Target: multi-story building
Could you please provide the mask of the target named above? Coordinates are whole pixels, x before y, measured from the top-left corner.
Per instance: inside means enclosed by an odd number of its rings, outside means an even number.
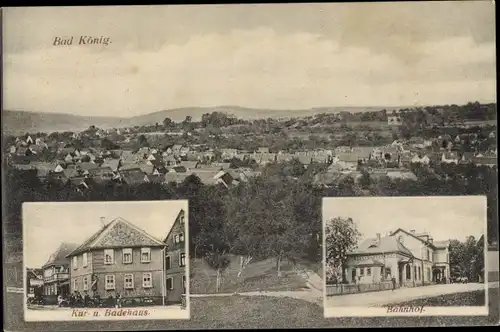
[[[74,250],[67,256],[71,261],[70,275],[71,279],[71,292],[78,291],[83,294],[87,293],[92,296],[98,294],[103,299],[120,295],[124,301],[140,301],[153,302],[157,304],[162,304],[165,293],[163,258],[165,254],[165,246],[163,242],[142,230],[123,218],[116,218],[102,228]]]
[[[26,293],[28,298],[33,298],[41,296],[43,293],[43,269],[26,268]]]
[[[428,233],[417,233],[413,230],[407,231],[400,228],[383,237],[379,234],[374,238],[368,239],[361,243],[357,249],[348,254],[345,273],[348,282],[362,284],[377,283],[383,281],[389,281],[394,277],[399,286],[413,287],[437,282],[449,282],[450,278],[449,253],[449,241],[435,242]]]
[[[69,267],[70,261],[66,256],[78,246],[72,243],[62,243],[56,251],[51,255],[46,263],[42,266],[43,274],[43,294],[48,296],[61,295],[68,295],[70,291],[69,280]]]
[[[171,229],[163,241],[166,245],[165,267],[166,275],[166,301],[170,304],[181,303],[181,294],[186,294],[187,283],[186,278],[186,234],[185,211],[181,210],[177,216],[175,221]]]

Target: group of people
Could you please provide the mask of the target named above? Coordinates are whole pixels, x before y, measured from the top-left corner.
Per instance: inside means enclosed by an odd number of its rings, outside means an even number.
[[[79,291],[74,291],[69,297],[65,297],[60,294],[57,299],[58,305],[60,307],[111,307],[122,308],[122,302],[121,295],[117,294],[115,298],[111,295],[103,301],[98,293],[96,291],[91,298],[88,292],[85,292],[83,296]]]

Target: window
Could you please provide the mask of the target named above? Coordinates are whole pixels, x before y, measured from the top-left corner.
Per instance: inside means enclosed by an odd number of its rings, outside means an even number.
[[[430,281],[431,279],[431,273],[430,268],[427,268],[427,280]]]
[[[73,291],[78,290],[77,285],[77,280],[75,279],[73,279]]]
[[[165,261],[165,269],[170,269],[171,267],[171,260],[170,256],[166,256]]]
[[[127,289],[133,289],[134,287],[134,281],[133,274],[125,274],[124,279],[124,288]]]
[[[387,278],[391,278],[392,275],[391,268],[386,268],[386,276]]]
[[[132,263],[132,249],[130,248],[126,248],[124,249],[123,250],[123,263],[126,264]]]
[[[151,258],[150,256],[151,252],[150,253],[150,248],[141,248],[141,262],[150,262]]]
[[[152,274],[150,273],[143,273],[143,288],[151,288],[152,286]]]
[[[421,277],[421,268],[419,265],[418,270],[418,280],[419,280],[423,279]]]
[[[371,268],[367,268],[367,276],[371,276]]]
[[[87,267],[88,263],[88,258],[87,253],[83,253],[82,258],[83,262],[82,266],[85,267]]]
[[[183,214],[180,218],[180,224],[184,224],[185,220],[185,218]]]
[[[364,268],[360,268],[360,276],[364,276]]]
[[[166,281],[166,286],[167,290],[172,290],[173,288],[173,279],[171,278],[167,278]]]
[[[104,252],[104,263],[108,265],[110,264],[114,264],[114,249],[105,249]]]
[[[105,278],[105,289],[108,290],[114,290],[115,288],[115,276],[113,275],[106,275]]]
[[[29,288],[29,293],[32,294],[34,294],[34,288],[32,287]]]
[[[180,243],[184,242],[184,235],[185,234],[181,233],[174,236],[174,243]]]
[[[180,253],[179,258],[179,266],[181,267],[185,266],[185,253]]]
[[[182,277],[183,289],[185,293],[187,287],[185,286],[187,286],[186,283],[186,277],[185,275],[183,276]]]
[[[404,238],[401,234],[398,238],[399,242],[402,244],[404,244]]]
[[[414,272],[413,279],[416,279],[417,275],[417,266],[414,266]]]
[[[411,267],[410,265],[406,265],[406,279],[409,280],[411,279]]]
[[[77,256],[73,256],[72,261],[72,263],[73,269],[77,269]]]
[[[426,257],[429,262],[430,259],[430,251],[428,248],[427,251]]]
[[[88,290],[88,278],[89,277],[85,276],[83,278],[83,290],[86,291]]]

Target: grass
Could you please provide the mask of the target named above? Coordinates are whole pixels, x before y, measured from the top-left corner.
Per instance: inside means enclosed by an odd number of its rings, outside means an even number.
[[[278,278],[275,260],[269,259],[256,262],[251,262],[243,271],[242,275],[238,278],[239,266],[239,257],[232,256],[230,265],[223,273],[222,279],[223,281],[220,289],[220,293],[246,292],[253,291],[279,291],[300,290],[306,288],[306,281],[294,271],[291,264],[284,262],[281,267],[282,276]],[[190,290],[192,294],[210,294],[215,293],[216,279],[216,272],[206,265],[204,261],[200,259],[191,259],[191,267]]]
[[[404,302],[385,305],[385,307],[392,306],[437,306],[441,307],[452,306],[485,306],[485,290],[480,290],[478,291],[466,292],[461,293],[449,294],[439,296],[420,299]]]
[[[6,293],[4,299],[8,304],[5,311],[5,330],[28,331],[51,331],[64,330],[87,331],[110,330],[127,330],[134,331],[152,329],[157,330],[206,329],[267,328],[321,328],[342,327],[370,327],[379,326],[383,327],[408,326],[486,325],[498,322],[498,316],[482,317],[392,317],[367,317],[323,318],[323,308],[318,305],[297,299],[285,298],[275,298],[263,296],[249,297],[242,296],[191,298],[191,320],[148,320],[135,322],[123,320],[114,321],[62,322],[41,322],[25,323],[23,319],[22,302],[23,294]],[[499,305],[497,300],[490,303],[490,313],[494,312],[498,313]],[[490,288],[490,298],[498,299],[498,288]]]

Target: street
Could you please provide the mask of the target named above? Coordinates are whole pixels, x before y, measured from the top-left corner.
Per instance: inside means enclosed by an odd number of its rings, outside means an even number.
[[[348,306],[355,307],[380,306],[391,303],[395,303],[413,300],[421,298],[431,297],[449,294],[474,291],[485,289],[487,286],[481,283],[471,283],[467,284],[443,284],[419,287],[405,288],[400,288],[393,291],[386,291],[372,292],[344,295],[327,297],[325,301],[325,307],[344,307]],[[494,283],[489,283],[487,287],[498,287],[498,282]]]

